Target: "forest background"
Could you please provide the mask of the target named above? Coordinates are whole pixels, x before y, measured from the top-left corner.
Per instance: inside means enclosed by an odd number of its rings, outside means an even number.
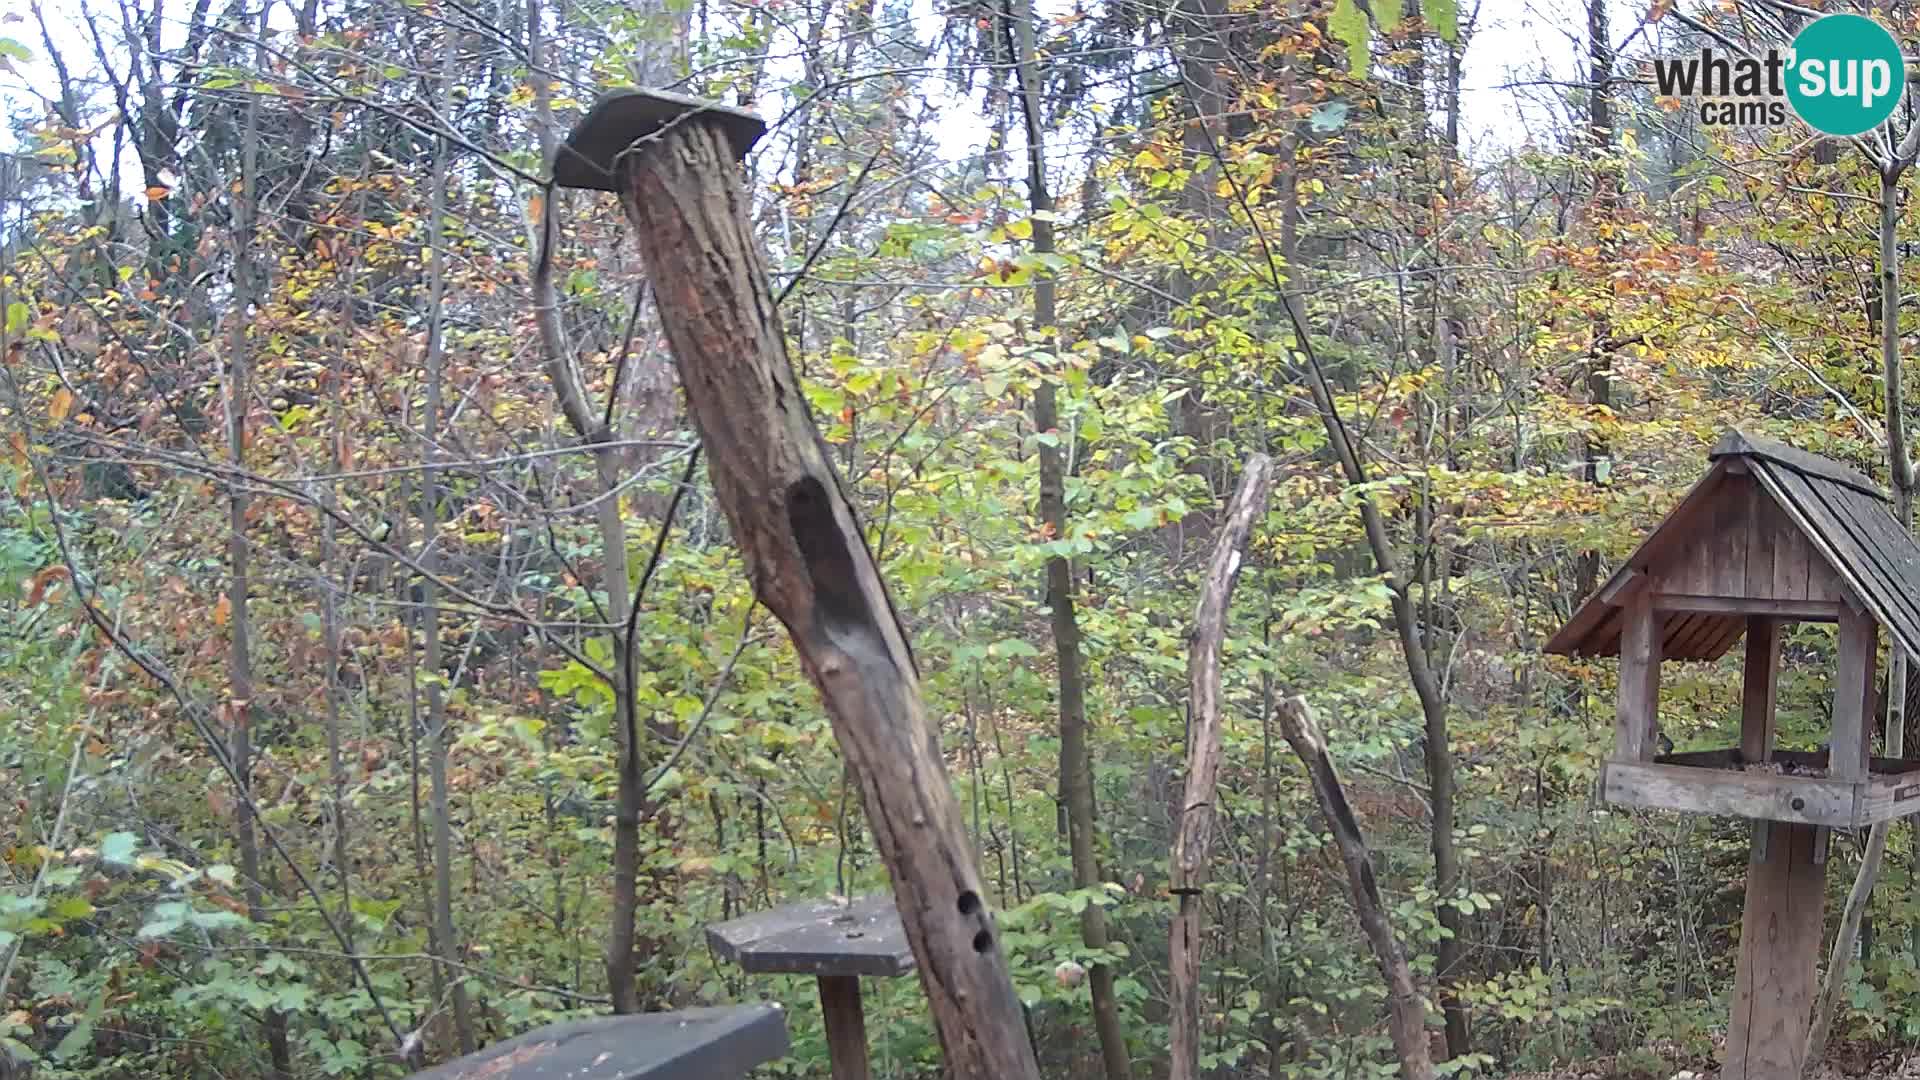
[[[1851,463],[1911,502],[1900,363],[1916,317],[1898,275],[1913,258],[1911,94],[1884,137],[1825,141],[1802,127],[1714,130],[1649,86],[1648,56],[1784,42],[1815,12],[1784,0],[1542,6],[1325,0],[951,0],[76,0],[0,12],[8,149],[0,172],[0,1049],[57,1077],[392,1076],[563,1016],[775,997],[789,1008],[795,1051],[775,1075],[824,1076],[822,1030],[808,983],[740,976],[707,953],[703,925],[788,900],[886,888],[827,720],[777,624],[755,604],[704,475],[626,222],[611,197],[543,187],[555,141],[604,88],[662,86],[758,110],[772,125],[745,172],[794,361],[904,617],[1047,1076],[1161,1076],[1168,1067],[1170,858],[1186,761],[1188,629],[1221,509],[1254,452],[1276,463],[1227,627],[1218,826],[1204,908],[1200,1064],[1209,1077],[1392,1075],[1385,984],[1357,928],[1339,856],[1274,712],[1300,693],[1322,718],[1431,1017],[1442,1070],[1491,1075],[1596,1062],[1622,1076],[1708,1060],[1726,1014],[1747,833],[1735,822],[1605,809],[1592,792],[1612,721],[1612,665],[1542,656],[1539,645],[1705,468],[1707,447],[1735,424]],[[1913,836],[1897,829],[1833,990],[1836,1056],[1858,1061],[1920,1040]],[[1661,721],[1681,749],[1734,743],[1739,675],[1733,660],[1676,670]],[[869,983],[869,1024],[881,1076],[937,1076],[939,1053],[915,982]],[[1831,707],[1832,633],[1806,626],[1789,637],[1780,706],[1784,743],[1817,745]],[[1839,926],[1864,843],[1836,844],[1829,926]],[[1906,44],[1920,39],[1920,5],[1871,9]],[[533,268],[548,223],[559,235],[550,295]]]

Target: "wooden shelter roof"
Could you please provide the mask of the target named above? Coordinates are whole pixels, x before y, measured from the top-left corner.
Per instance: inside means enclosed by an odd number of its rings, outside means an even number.
[[[1692,610],[1671,610],[1662,615],[1662,654],[1669,659],[1714,659],[1724,654],[1743,634],[1749,612],[1733,610],[1740,598],[1771,597],[1767,569],[1757,565],[1768,545],[1737,542],[1713,549],[1716,536],[1752,527],[1764,516],[1783,518],[1800,539],[1784,538],[1795,546],[1810,549],[1811,577],[1836,579],[1846,602],[1871,615],[1910,656],[1920,656],[1920,545],[1889,511],[1887,496],[1864,476],[1844,464],[1733,429],[1713,448],[1710,471],[1546,645],[1548,653],[1612,657],[1620,652],[1622,599],[1652,572],[1703,551],[1719,580],[1735,584],[1714,590],[1715,596],[1693,598]],[[1772,600],[1782,618],[1817,618],[1818,603]]]

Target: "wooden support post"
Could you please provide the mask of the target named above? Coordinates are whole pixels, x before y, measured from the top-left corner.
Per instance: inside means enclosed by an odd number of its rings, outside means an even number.
[[[1780,654],[1781,624],[1777,619],[1754,615],[1747,620],[1743,675],[1741,739],[1741,757],[1744,762],[1760,762],[1771,759],[1776,733],[1777,678]],[[1750,858],[1755,863],[1765,861],[1768,849],[1769,822],[1755,819],[1751,824]]]
[[[823,975],[816,979],[822,1008],[833,1080],[871,1080],[860,981],[857,976]]]
[[[567,139],[567,152],[584,159],[580,187],[610,176],[633,226],[692,420],[702,438],[712,483],[759,600],[787,627],[803,670],[821,692],[840,750],[856,772],[868,824],[892,881],[896,903],[951,1075],[958,1080],[1038,1080],[1037,1062],[938,741],[919,694],[917,666],[853,507],[845,497],[789,357],[736,161],[763,127],[757,118],[722,106],[656,93],[627,91],[602,98]]]
[[[1650,589],[1633,590],[1624,600],[1615,731],[1616,737],[1615,760],[1631,762],[1650,761],[1656,740],[1653,733],[1657,723],[1660,671],[1662,657],[1661,624],[1656,614]]]
[[[1825,867],[1814,862],[1816,828],[1808,825],[1771,822],[1767,856],[1750,864],[1731,1018],[1722,1080],[1797,1080],[1801,1075],[1815,989],[1815,964],[1822,942]]]
[[[1833,722],[1829,747],[1829,776],[1836,779],[1861,780],[1867,777],[1873,712],[1872,705],[1876,666],[1878,625],[1871,615],[1858,611],[1849,605],[1840,611],[1838,641],[1839,657],[1834,685]]]
[[[1746,762],[1758,762],[1770,759],[1775,739],[1777,677],[1780,654],[1781,624],[1772,617],[1748,617],[1744,660],[1741,739],[1742,759]]]

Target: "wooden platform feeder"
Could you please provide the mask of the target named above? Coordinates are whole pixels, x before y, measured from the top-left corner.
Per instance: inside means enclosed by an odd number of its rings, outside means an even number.
[[[740,1080],[752,1069],[786,1055],[788,1044],[784,1011],[773,1004],[684,1009],[650,1014],[601,1017],[550,1025],[415,1075],[412,1080],[714,1080]]]
[[[1609,803],[1750,818],[1755,824],[1724,1080],[1784,1080],[1800,1077],[1822,935],[1827,829],[1863,826],[1920,811],[1920,761],[1872,757],[1878,639],[1884,628],[1892,646],[1920,656],[1920,547],[1889,512],[1886,496],[1865,477],[1836,462],[1733,430],[1714,448],[1708,473],[1546,646],[1548,653],[1620,657],[1614,752],[1602,768],[1602,795]],[[1658,698],[1663,660],[1715,660],[1745,640],[1740,745],[1706,752],[1659,754]],[[1838,656],[1828,748],[1812,754],[1775,749],[1775,704],[1782,626],[1808,621],[1838,623]]]
[[[718,955],[752,973],[814,975],[820,997],[834,1080],[869,1080],[870,1072],[860,980],[862,976],[895,977],[913,972],[915,963],[892,897],[875,895],[844,903],[832,900],[791,904],[708,927],[708,943]]]

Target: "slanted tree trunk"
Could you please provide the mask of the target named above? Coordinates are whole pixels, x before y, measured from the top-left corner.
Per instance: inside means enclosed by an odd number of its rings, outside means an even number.
[[[1254,522],[1265,507],[1272,479],[1271,459],[1256,453],[1249,461],[1236,494],[1230,502],[1208,563],[1189,640],[1189,689],[1186,782],[1171,857],[1171,882],[1177,905],[1169,933],[1171,1080],[1198,1080],[1201,1030],[1199,1024],[1200,964],[1204,925],[1203,889],[1208,873],[1218,775],[1223,751],[1221,655],[1226,634],[1230,601]]]
[[[230,698],[227,707],[230,758],[241,791],[235,801],[235,831],[248,918],[258,923],[263,918],[265,889],[251,796],[253,753],[251,735],[256,691],[250,651],[250,549],[247,534],[248,494],[237,481],[229,487],[229,554],[228,609]],[[233,208],[233,241],[235,245],[235,284],[228,345],[226,417],[228,454],[237,476],[245,469],[246,421],[251,399],[251,358],[248,351],[249,307],[264,294],[261,269],[252,257],[252,234],[256,225],[259,128],[259,98],[250,95],[246,104],[239,190]],[[286,1014],[275,1007],[267,1009],[264,1024],[272,1078],[291,1078],[292,1066]],[[265,70],[264,46],[256,46],[256,62]],[[264,36],[266,11],[262,9],[257,30]]]
[[[1432,1080],[1436,1076],[1425,1028],[1426,1004],[1417,990],[1403,949],[1395,935],[1378,890],[1371,856],[1305,698],[1293,695],[1276,704],[1276,717],[1287,740],[1309,771],[1314,793],[1346,869],[1356,917],[1387,983],[1390,1033],[1404,1080]]]
[[[1078,890],[1099,888],[1101,881],[1081,638],[1075,609],[1073,568],[1067,556],[1053,556],[1046,564],[1046,591],[1057,658],[1060,745],[1059,770],[1066,805],[1073,883]],[[1031,0],[1008,0],[1007,24],[1013,47],[1025,125],[1033,248],[1038,255],[1054,253],[1053,203],[1047,181],[1039,69]],[[1035,432],[1054,437],[1039,446],[1039,507],[1042,519],[1057,540],[1067,536],[1065,437],[1059,428],[1054,380],[1044,376],[1034,394]],[[1108,1080],[1128,1080],[1132,1072],[1115,996],[1113,966],[1095,962],[1088,973],[1093,1017]],[[1034,331],[1057,346],[1056,290],[1050,271],[1042,271],[1035,281]],[[1105,950],[1109,944],[1105,908],[1090,902],[1081,912],[1083,943],[1091,950]]]
[[[958,1080],[1038,1080],[1037,1064],[937,738],[920,700],[917,667],[852,505],[845,497],[787,354],[763,261],[753,238],[731,142],[719,125],[696,115],[671,126],[624,157],[622,196],[659,301],[659,312],[694,422],[703,437],[713,487],[745,559],[756,597],[788,628],[804,671],[822,694],[840,747],[856,773],[869,826],[892,879],[896,901],[950,1072]]]

